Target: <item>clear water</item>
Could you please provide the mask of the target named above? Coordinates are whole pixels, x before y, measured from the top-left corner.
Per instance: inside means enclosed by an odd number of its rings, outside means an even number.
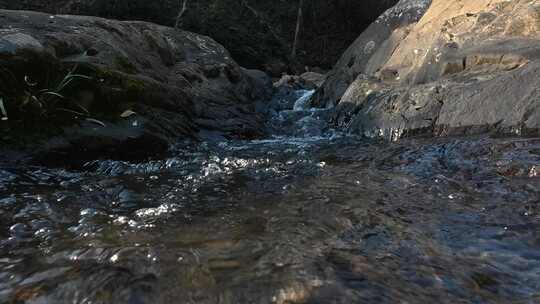
[[[396,303],[540,303],[540,138],[488,138],[405,139],[396,143],[368,141],[323,129],[313,135],[291,132],[265,140],[198,144],[180,143],[167,159],[136,163],[107,160],[94,161],[78,171],[40,167],[12,167],[8,163],[0,164],[0,303]],[[309,125],[321,117],[321,113],[306,111]],[[275,118],[274,124],[284,123],[287,113]],[[293,123],[300,131],[306,126]]]

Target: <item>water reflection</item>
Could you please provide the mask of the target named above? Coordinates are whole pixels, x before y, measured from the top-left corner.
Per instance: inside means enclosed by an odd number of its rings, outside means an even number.
[[[540,292],[539,179],[534,173],[540,162],[540,140],[479,138],[402,141],[398,143],[366,142],[347,137],[302,140],[289,138],[176,148],[175,156],[168,159],[136,164],[114,161],[98,161],[87,164],[84,172],[68,172],[57,169],[37,168],[3,169],[0,204],[1,228],[0,302],[27,303],[162,303],[181,300],[187,303],[347,303],[354,301],[393,303],[397,301],[454,303],[461,301],[536,301]]]

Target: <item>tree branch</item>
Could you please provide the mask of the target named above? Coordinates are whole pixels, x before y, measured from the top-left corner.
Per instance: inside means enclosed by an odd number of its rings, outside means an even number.
[[[291,54],[291,58],[294,60],[296,58],[297,52],[297,48],[299,37],[300,32],[302,24],[303,14],[303,0],[300,0],[298,9],[298,13],[296,25],[294,40]]]
[[[182,6],[181,9],[178,14],[176,18],[174,29],[179,29],[181,25],[183,16],[187,10],[188,0],[183,0]]]

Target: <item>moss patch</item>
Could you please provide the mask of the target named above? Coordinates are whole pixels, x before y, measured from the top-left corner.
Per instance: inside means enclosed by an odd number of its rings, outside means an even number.
[[[130,74],[136,74],[137,70],[135,66],[126,58],[121,56],[118,56],[114,58],[114,64],[117,69],[123,72]]]

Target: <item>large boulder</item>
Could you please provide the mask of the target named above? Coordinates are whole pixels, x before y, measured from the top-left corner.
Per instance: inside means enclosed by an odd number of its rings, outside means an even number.
[[[191,31],[207,35],[224,45],[241,65],[251,68],[260,68],[265,67],[277,77],[287,71],[288,59],[293,41],[297,15],[298,1],[238,0],[188,0],[187,7],[182,19],[182,28]],[[395,4],[398,0],[340,0],[336,1],[320,0],[304,1],[304,15],[296,64],[303,72],[305,65],[329,68],[334,64],[344,50],[357,36],[363,30],[385,10]],[[142,20],[172,26],[184,1],[152,0],[54,0],[0,0],[0,8],[35,10],[65,14],[89,15],[126,20]]]
[[[84,83],[79,82],[74,93],[76,102],[82,102],[91,115],[91,130],[85,125],[63,129],[64,136],[63,145],[79,147],[83,143],[90,142],[89,146],[99,150],[103,142],[114,152],[120,149],[119,145],[129,138],[129,148],[138,147],[144,150],[144,145],[132,143],[134,138],[140,138],[148,143],[148,150],[167,145],[157,145],[152,142],[170,143],[182,138],[196,138],[201,128],[219,132],[225,137],[253,137],[261,135],[262,124],[254,113],[254,101],[266,98],[271,90],[271,83],[265,80],[264,73],[241,68],[231,57],[227,50],[209,37],[144,22],[123,22],[93,17],[54,15],[25,11],[0,10],[0,67],[4,72],[0,78],[0,86],[10,113],[14,112],[15,104],[10,102],[9,97],[18,94],[16,87],[29,81],[50,86],[51,75],[61,75],[76,66],[78,72],[93,78]],[[98,140],[87,140],[90,136]]]
[[[387,19],[388,13],[383,16],[349,48],[312,102],[321,106],[337,106],[334,122],[352,132],[370,136],[381,136],[391,139],[413,134],[448,135],[470,134],[491,131],[516,134],[536,134],[540,127],[540,4],[533,0],[510,1],[496,0],[455,1],[433,0],[431,4],[422,1],[402,0],[390,13],[396,9],[417,7],[412,15],[398,15],[393,19]],[[383,20],[393,20],[390,24]]]
[[[401,0],[397,4],[386,11],[357,38],[347,49],[330,72],[322,88],[317,91],[314,103],[319,106],[328,106],[337,104],[342,95],[344,94],[350,84],[361,74],[369,74],[370,66],[374,64],[369,64],[372,59],[382,60],[396,45],[403,37],[406,33],[406,29],[417,23],[424,14],[431,3],[431,0]]]

